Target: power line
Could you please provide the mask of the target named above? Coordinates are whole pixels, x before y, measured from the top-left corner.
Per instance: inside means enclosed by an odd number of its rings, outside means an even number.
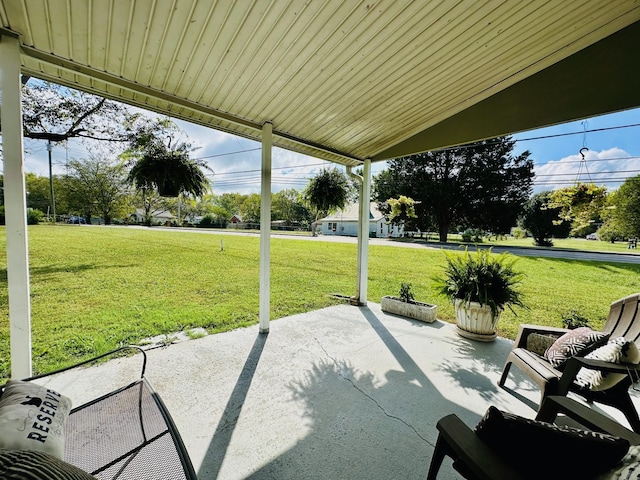
[[[241,153],[253,152],[254,151],[261,150],[261,146],[257,148],[249,149],[245,150],[241,150],[233,152],[230,152],[200,157],[193,158],[193,160],[201,160],[210,158],[214,158],[233,155]]]
[[[588,162],[603,162],[612,161],[629,160],[633,160],[640,159],[640,156],[629,156],[627,157],[607,158],[603,158],[589,159]],[[564,160],[561,162],[554,163],[553,165],[563,165],[569,163],[580,163],[583,161],[581,160]],[[548,162],[546,163],[534,163],[534,166],[547,165],[550,163]]]
[[[628,125],[624,125],[594,129],[585,130],[581,131],[556,134],[533,137],[518,139],[515,141],[528,141],[545,139],[552,138],[575,135],[598,132],[626,128],[640,127],[640,124],[630,124]]]
[[[567,185],[575,185],[575,181],[571,180],[563,180],[555,181],[547,180],[543,182],[533,182],[533,186],[544,186]],[[608,178],[598,179],[597,183],[604,184],[620,184],[625,182],[628,178],[621,178]]]
[[[612,171],[608,171],[592,172],[592,175],[613,174],[620,173],[640,173],[640,170],[616,170]],[[547,177],[566,176],[575,175],[575,172],[571,172],[567,173],[544,174],[536,174],[535,177]]]

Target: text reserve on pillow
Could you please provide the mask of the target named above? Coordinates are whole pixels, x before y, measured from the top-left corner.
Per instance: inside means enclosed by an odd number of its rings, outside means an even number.
[[[35,450],[47,452],[59,458],[64,458],[64,429],[71,407],[71,400],[55,391],[33,383],[17,380],[11,380],[7,384],[0,400],[0,447],[18,449]]]

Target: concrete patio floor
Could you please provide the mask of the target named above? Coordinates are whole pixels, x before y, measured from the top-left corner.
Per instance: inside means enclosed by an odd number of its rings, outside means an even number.
[[[425,479],[437,437],[436,421],[448,413],[456,413],[469,425],[475,425],[490,405],[531,418],[535,416],[540,391],[513,367],[505,390],[496,385],[512,342],[502,338],[488,344],[459,338],[452,324],[439,321],[427,324],[383,313],[376,302],[365,307],[342,305],[272,321],[269,335],[260,335],[256,326],[148,350],[147,376],[168,407],[189,452],[199,479],[343,479],[356,480]],[[136,378],[141,356],[137,355],[62,374],[49,380],[49,385],[71,397],[76,405]],[[446,459],[438,479],[460,479]],[[624,423],[617,412],[605,411]]]

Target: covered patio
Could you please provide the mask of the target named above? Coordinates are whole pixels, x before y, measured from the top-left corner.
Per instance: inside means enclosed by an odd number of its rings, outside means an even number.
[[[539,389],[514,368],[505,390],[496,385],[512,342],[501,338],[490,344],[459,338],[452,324],[439,321],[427,324],[383,313],[375,302],[366,306],[341,305],[273,321],[270,335],[261,335],[255,326],[148,350],[147,375],[171,412],[200,478],[225,480],[246,479],[347,479],[352,480],[425,479],[437,437],[436,422],[443,416],[454,412],[469,425],[475,425],[490,405],[533,419],[539,399]],[[63,374],[49,380],[48,385],[69,395],[76,405],[136,377],[140,363],[140,354]],[[446,459],[438,478],[443,480],[460,478]],[[614,410],[601,410],[626,425],[625,420]]]
[[[435,423],[441,417],[452,412],[474,425],[490,404],[531,418],[535,413],[539,390],[514,372],[508,385],[518,393],[499,389],[496,384],[512,342],[502,339],[486,345],[459,338],[449,323],[422,324],[383,314],[378,305],[367,301],[368,215],[371,163],[640,106],[638,43],[640,36],[640,4],[635,0],[606,1],[586,0],[513,2],[316,1],[292,1],[0,0],[0,91],[4,165],[12,377],[27,377],[32,373],[30,296],[20,90],[21,75],[35,77],[262,142],[260,294],[260,325],[149,351],[148,376],[172,413],[201,479],[424,479],[437,437]],[[271,149],[273,145],[354,168],[361,167],[359,246],[354,306],[339,306],[270,322],[270,272]],[[70,396],[76,405],[98,393],[96,387],[112,390],[125,374],[135,375],[135,356],[55,378],[50,386]],[[458,478],[447,463],[439,478]]]
[[[603,1],[591,0],[508,2],[475,2],[464,0],[429,2],[387,0],[367,2],[334,0],[323,2],[297,0],[216,2],[203,0],[0,0],[0,89],[6,217],[12,377],[26,377],[32,373],[29,261],[22,137],[21,82],[31,76],[262,142],[259,331],[268,333],[270,317],[270,238],[272,146],[280,147],[343,165],[360,184],[359,244],[353,303],[367,305],[368,227],[371,163],[640,106],[638,43],[640,36],[640,6],[636,0]],[[362,176],[351,171],[362,166]]]

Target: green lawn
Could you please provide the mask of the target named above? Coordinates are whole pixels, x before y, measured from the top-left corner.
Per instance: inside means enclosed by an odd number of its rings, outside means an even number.
[[[34,368],[37,372],[46,371],[159,333],[170,333],[193,327],[204,327],[212,334],[256,323],[258,319],[259,285],[259,238],[165,230],[63,225],[29,226],[29,237]],[[526,257],[521,257],[515,266],[526,273],[523,288],[530,310],[520,310],[517,317],[507,310],[499,322],[499,334],[513,339],[520,323],[559,325],[561,316],[573,309],[592,319],[594,328],[600,327],[612,301],[640,290],[640,266]],[[356,244],[300,241],[273,236],[271,251],[271,318],[275,319],[332,305],[338,301],[331,294],[354,296],[356,285]],[[438,304],[438,318],[453,321],[453,308],[445,298],[436,294],[433,278],[444,264],[444,253],[439,250],[370,245],[368,300],[378,303],[382,295],[397,294],[401,282],[411,282],[417,299]],[[9,346],[5,230],[1,227],[0,240],[2,281],[0,285],[0,377],[5,378],[9,375]]]

